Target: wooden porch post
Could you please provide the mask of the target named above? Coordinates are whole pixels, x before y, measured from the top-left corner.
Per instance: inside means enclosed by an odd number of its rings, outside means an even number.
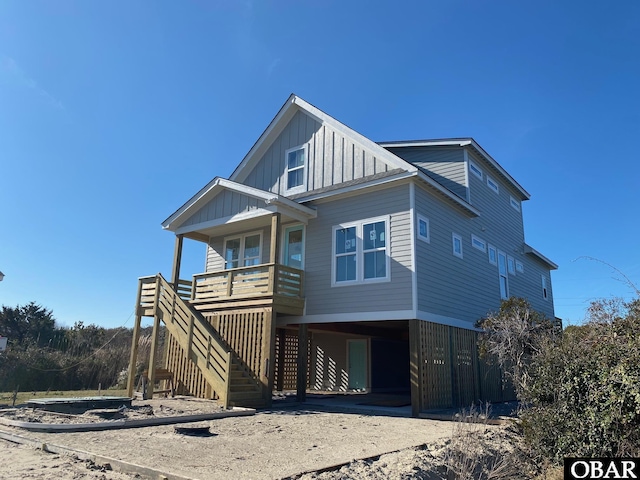
[[[411,319],[409,322],[409,340],[410,362],[410,376],[411,396],[412,416],[417,418],[424,407],[422,368],[422,358],[421,354],[422,342],[420,324],[418,319]]]
[[[265,364],[262,378],[263,388],[263,397],[268,408],[272,405],[272,396],[275,372],[275,344],[276,322],[276,313],[270,306],[265,309],[265,320],[264,331],[261,350],[265,359]]]
[[[176,240],[175,244],[172,271],[172,278],[171,282],[176,292],[178,288],[178,282],[180,278],[181,256],[182,256],[183,242],[184,235],[180,234],[176,236]]]
[[[136,314],[134,327],[133,331],[131,351],[128,373],[127,396],[131,398],[133,397],[133,395],[135,384],[136,368],[138,349],[139,340],[140,334],[141,316]]]
[[[145,399],[152,399],[154,390],[155,378],[155,364],[157,353],[158,333],[160,325],[160,320],[157,314],[154,317],[154,321],[152,333],[151,346],[148,369],[148,380],[147,389],[145,393]]]
[[[130,359],[128,371],[127,394],[128,397],[133,397],[135,383],[136,365],[140,332],[141,320],[140,307],[142,282],[139,281],[135,312],[136,312],[132,340]]]
[[[281,214],[277,212],[272,214],[271,225],[271,231],[270,254],[270,263],[278,263],[280,256],[280,242],[278,241],[281,223]]]
[[[277,329],[278,343],[277,360],[278,358],[278,369],[276,391],[283,391],[284,387],[285,358],[285,353],[286,333],[285,329],[281,328],[282,329]]]
[[[306,402],[307,373],[308,365],[308,324],[299,324],[298,329],[298,343],[297,374],[297,391],[296,396],[298,402]]]

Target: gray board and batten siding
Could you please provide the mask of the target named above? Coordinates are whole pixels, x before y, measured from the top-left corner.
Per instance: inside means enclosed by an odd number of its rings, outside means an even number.
[[[385,148],[394,154],[414,165],[430,177],[459,197],[466,200],[468,199],[466,168],[464,152],[460,147],[397,147],[387,146]]]
[[[302,111],[298,111],[271,144],[252,170],[242,182],[243,184],[282,195],[286,195],[286,184],[285,154],[287,150],[307,144],[306,191],[312,191],[388,171],[394,168],[378,158],[369,150],[327,125],[319,122]]]
[[[230,190],[224,190],[219,193],[210,201],[187,219],[184,223],[179,226],[183,227],[200,224],[210,221],[229,217],[266,207],[264,200],[260,199],[241,193]]]

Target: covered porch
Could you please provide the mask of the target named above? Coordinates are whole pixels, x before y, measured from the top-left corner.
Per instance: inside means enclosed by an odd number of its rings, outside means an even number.
[[[171,277],[165,284],[160,275],[140,278],[128,389],[132,390],[141,317],[146,316],[154,317],[154,328],[149,365],[154,365],[159,354],[157,344],[159,326],[162,321],[168,329],[163,358],[164,368],[172,373],[178,391],[204,398],[223,398],[226,404],[265,406],[270,405],[274,379],[276,318],[285,315],[302,315],[304,310],[304,228],[310,218],[315,218],[315,210],[274,194],[221,179],[216,179],[163,223],[163,227],[176,235]],[[182,275],[182,260],[185,240],[201,243],[206,249],[205,271],[186,276]],[[153,396],[154,370],[149,369],[147,398]],[[215,370],[213,377],[220,377],[218,384],[208,377],[206,370]],[[256,390],[260,390],[260,402],[256,400]]]

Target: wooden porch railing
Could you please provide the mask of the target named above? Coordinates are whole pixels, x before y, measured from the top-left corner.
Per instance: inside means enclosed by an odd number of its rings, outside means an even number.
[[[195,301],[216,301],[276,295],[281,295],[302,298],[303,290],[304,272],[294,268],[278,264],[271,263],[259,265],[243,267],[194,275],[194,279],[191,299]]]
[[[140,278],[140,289],[139,306],[143,309],[152,309],[155,315],[160,315],[171,335],[176,339],[192,361],[197,365],[204,376],[220,397],[222,402],[225,407],[229,405],[229,394],[232,353],[218,334],[200,314],[191,308],[159,273],[157,276]]]

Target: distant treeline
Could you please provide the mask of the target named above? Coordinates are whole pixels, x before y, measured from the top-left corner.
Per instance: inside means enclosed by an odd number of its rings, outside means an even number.
[[[75,390],[117,387],[125,388],[132,338],[132,328],[107,328],[78,322],[71,328],[57,327],[52,311],[33,302],[26,305],[13,307],[2,306],[0,313],[0,335],[8,338],[7,350],[0,354],[0,391],[26,390]],[[137,367],[138,374],[146,367],[151,341],[151,326],[141,329]],[[161,352],[165,332],[161,329],[159,339]]]

